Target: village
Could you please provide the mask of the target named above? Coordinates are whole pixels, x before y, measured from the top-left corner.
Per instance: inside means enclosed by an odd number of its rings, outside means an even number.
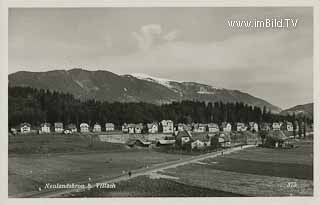
[[[216,123],[194,123],[188,124],[180,123],[176,124],[171,120],[163,120],[159,123],[155,122],[145,124],[141,123],[134,124],[132,123],[125,123],[118,127],[112,122],[105,123],[103,128],[100,123],[94,123],[91,127],[87,122],[80,123],[79,127],[74,124],[69,124],[65,126],[62,122],[56,122],[52,125],[46,122],[37,127],[26,122],[17,127],[11,129],[9,135],[20,135],[37,134],[41,135],[50,134],[62,134],[66,135],[79,134],[93,134],[98,136],[102,142],[126,144],[130,147],[177,147],[185,149],[196,149],[200,150],[212,146],[224,148],[246,144],[252,144],[276,148],[281,147],[286,148],[290,148],[294,147],[291,139],[298,137],[303,137],[312,132],[312,124],[308,125],[303,122],[298,123],[298,121],[292,122],[285,121],[285,122],[262,123],[252,122],[246,123],[238,122],[233,125],[228,122],[222,122],[220,126]]]
[[[11,180],[9,184],[10,195],[16,197],[31,197],[44,196],[49,197],[56,191],[48,192],[43,188],[48,180],[53,183],[88,182],[92,180],[99,182],[117,180],[117,188],[113,190],[95,189],[78,193],[70,192],[65,196],[96,196],[100,193],[104,196],[111,196],[119,191],[122,196],[128,196],[128,190],[139,190],[140,196],[153,196],[158,192],[160,197],[171,195],[166,191],[169,186],[179,186],[178,191],[171,194],[184,194],[183,188],[190,195],[193,189],[191,185],[195,184],[199,189],[210,188],[206,191],[200,190],[193,195],[216,196],[234,196],[238,194],[248,196],[266,196],[270,194],[284,196],[294,193],[300,195],[310,195],[312,188],[312,149],[313,135],[312,124],[306,124],[302,122],[287,122],[260,123],[254,122],[233,124],[228,122],[218,123],[175,123],[171,120],[163,120],[159,123],[124,123],[120,125],[108,122],[102,126],[98,123],[91,124],[85,123],[65,125],[61,122],[52,123],[43,123],[38,127],[27,123],[23,123],[17,127],[11,128],[9,135],[9,176]],[[279,183],[284,186],[293,180],[300,186],[295,189],[274,188],[266,187],[258,189],[261,185]],[[137,183],[152,187],[148,189],[138,186]],[[242,187],[244,182],[249,184],[248,189]],[[287,162],[292,164],[289,173]],[[229,182],[235,186],[226,186]],[[163,186],[159,193],[158,186]],[[216,192],[218,190],[225,191],[225,193]],[[153,179],[159,175],[160,179]],[[270,178],[264,179],[267,174]],[[22,182],[23,186],[16,185]],[[62,193],[56,190],[58,195]]]

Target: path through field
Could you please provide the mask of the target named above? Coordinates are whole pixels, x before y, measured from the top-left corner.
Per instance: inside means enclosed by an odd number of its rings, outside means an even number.
[[[187,157],[182,159],[153,165],[149,167],[135,170],[132,171],[131,178],[126,174],[110,179],[100,179],[97,181],[90,181],[90,185],[91,184],[100,183],[107,183],[109,184],[118,182],[131,179],[139,176],[146,175],[151,175],[155,173],[185,165],[187,164],[196,163],[203,160],[212,158],[231,153],[237,152],[247,148],[253,147],[256,145],[248,145],[241,147],[236,147],[221,151],[217,152],[209,153],[201,155]],[[78,191],[74,189],[49,189],[51,190],[46,190],[35,192],[26,193],[13,196],[9,197],[40,197],[44,198],[53,197],[58,197],[62,195],[65,195],[69,193]],[[85,184],[89,183],[89,181],[84,182],[80,182],[77,184]]]

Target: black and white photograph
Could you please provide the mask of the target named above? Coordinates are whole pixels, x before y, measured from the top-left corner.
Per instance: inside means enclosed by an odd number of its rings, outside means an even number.
[[[179,197],[314,197],[314,7],[106,7],[56,8],[8,8],[8,166],[8,198],[76,198]]]

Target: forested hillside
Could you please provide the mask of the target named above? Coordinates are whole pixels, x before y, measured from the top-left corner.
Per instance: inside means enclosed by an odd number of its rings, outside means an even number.
[[[251,121],[262,122],[271,122],[277,120],[294,120],[292,116],[284,116],[273,114],[265,108],[254,107],[241,103],[224,103],[220,102],[212,103],[208,103],[196,101],[190,101],[174,102],[170,104],[157,105],[146,103],[127,103],[115,102],[111,103],[92,100],[83,101],[76,99],[73,95],[46,90],[27,87],[9,87],[9,127],[16,126],[23,122],[28,122],[34,125],[38,125],[43,122],[48,122],[53,123],[59,121],[65,123],[75,123],[78,125],[82,122],[87,122],[91,125],[96,122],[103,124],[106,122],[113,122],[118,126],[125,122],[130,123],[161,121],[163,119],[170,119],[177,123],[181,122],[184,123],[199,122],[203,123],[212,122],[220,123],[226,121],[233,123],[238,122],[247,122]]]

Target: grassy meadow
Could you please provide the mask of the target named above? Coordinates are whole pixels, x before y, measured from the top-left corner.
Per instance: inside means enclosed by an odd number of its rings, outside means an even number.
[[[168,161],[175,160],[186,157],[182,155],[161,153],[148,149],[131,149],[122,144],[117,144],[104,142],[100,142],[94,139],[92,144],[90,136],[76,135],[31,135],[27,136],[18,136],[9,140],[9,159],[8,163],[9,187],[9,195],[13,195],[25,192],[36,191],[39,187],[43,187],[47,183],[74,183],[87,181],[89,177],[93,180],[101,178],[111,178],[121,175],[129,170],[137,169]]]

